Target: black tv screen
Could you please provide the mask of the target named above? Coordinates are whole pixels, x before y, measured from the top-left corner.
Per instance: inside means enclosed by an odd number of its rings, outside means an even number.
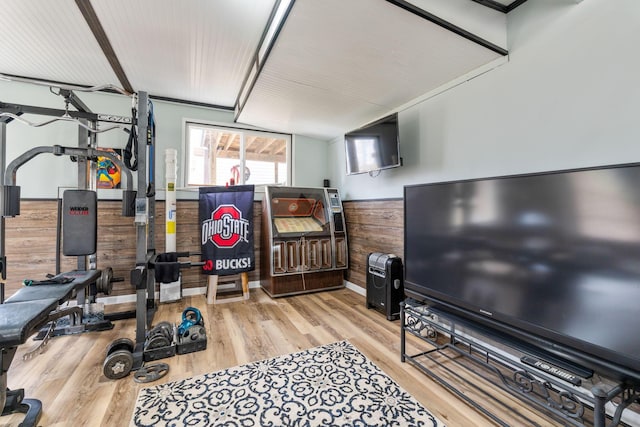
[[[517,335],[520,330],[526,339],[542,337],[545,349],[572,362],[592,368],[601,369],[637,383],[640,377],[640,164],[409,186],[404,189],[405,229],[405,289],[408,296],[429,301],[444,308]]]
[[[396,114],[391,115],[358,129],[345,134],[346,166],[348,175],[366,173],[401,166],[400,162],[398,128],[398,118]]]

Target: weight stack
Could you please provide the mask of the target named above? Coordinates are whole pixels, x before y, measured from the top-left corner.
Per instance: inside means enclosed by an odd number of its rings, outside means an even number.
[[[366,287],[366,305],[368,309],[373,308],[384,313],[388,320],[395,320],[399,319],[400,307],[400,302],[404,299],[403,270],[402,260],[394,254],[375,253],[369,253],[367,264]]]

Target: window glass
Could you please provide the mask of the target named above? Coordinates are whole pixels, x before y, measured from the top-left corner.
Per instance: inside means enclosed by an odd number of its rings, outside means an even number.
[[[195,123],[189,122],[186,128],[186,150],[187,154],[185,167],[186,175],[185,179],[187,186],[228,185],[238,184],[269,185],[289,185],[290,179],[290,168],[288,162],[288,154],[291,144],[291,136],[287,134],[281,134]]]

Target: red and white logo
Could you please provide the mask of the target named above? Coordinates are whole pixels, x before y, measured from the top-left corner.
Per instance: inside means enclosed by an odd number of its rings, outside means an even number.
[[[240,241],[248,242],[249,225],[249,221],[243,218],[240,210],[234,205],[220,205],[211,215],[211,219],[205,220],[202,224],[202,243],[203,245],[210,241],[219,248],[234,248]]]

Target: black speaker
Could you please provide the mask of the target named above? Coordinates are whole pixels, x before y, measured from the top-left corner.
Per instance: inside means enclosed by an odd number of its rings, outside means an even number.
[[[404,299],[403,270],[402,260],[398,257],[392,254],[374,253],[370,253],[367,262],[367,274],[366,283],[367,287],[366,298],[366,304],[367,308],[374,308],[384,313],[388,320],[395,320],[399,318],[400,308],[400,302]]]

